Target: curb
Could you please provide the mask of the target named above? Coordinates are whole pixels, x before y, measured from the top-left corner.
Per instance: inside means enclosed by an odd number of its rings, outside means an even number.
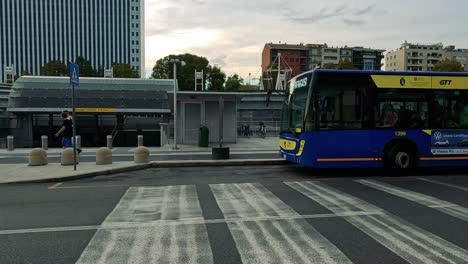
[[[284,165],[289,163],[283,159],[256,159],[254,160],[200,160],[178,161],[155,161],[145,164],[130,165],[125,167],[110,169],[105,169],[101,171],[91,172],[87,172],[74,175],[55,178],[44,179],[13,182],[4,183],[6,184],[40,183],[51,183],[62,182],[95,177],[128,172],[150,169],[151,168],[166,168],[189,167],[209,167],[232,166],[251,166],[274,165]]]

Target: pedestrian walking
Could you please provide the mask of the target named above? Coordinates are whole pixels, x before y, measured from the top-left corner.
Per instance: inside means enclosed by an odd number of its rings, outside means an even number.
[[[73,147],[72,141],[73,133],[72,127],[73,123],[72,121],[66,113],[62,112],[61,115],[63,122],[62,121],[62,126],[59,131],[55,134],[55,137],[60,137],[58,136],[62,135],[62,138],[61,143],[63,148],[66,148]]]

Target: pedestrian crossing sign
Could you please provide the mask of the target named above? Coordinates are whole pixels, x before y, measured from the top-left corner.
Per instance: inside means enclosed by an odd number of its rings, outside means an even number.
[[[78,65],[73,63],[69,63],[70,82],[70,85],[77,86],[79,86],[79,67]]]

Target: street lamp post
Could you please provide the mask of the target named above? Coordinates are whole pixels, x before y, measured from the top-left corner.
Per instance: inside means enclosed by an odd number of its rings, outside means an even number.
[[[177,146],[177,85],[177,63],[181,63],[182,66],[185,66],[185,62],[178,59],[172,59],[168,62],[173,63],[173,68],[174,74],[173,78],[174,78],[174,122],[174,142],[173,149],[178,149]]]

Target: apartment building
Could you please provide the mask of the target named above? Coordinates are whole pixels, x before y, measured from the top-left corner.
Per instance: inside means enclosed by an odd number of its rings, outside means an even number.
[[[271,65],[278,65],[278,54],[281,54],[281,64],[282,62],[281,70],[289,69],[293,71],[286,75],[286,81],[295,76],[299,74],[309,70],[309,48],[302,44],[297,45],[285,44],[278,43],[280,44],[267,43],[264,47],[262,54],[262,73],[264,73],[268,70]]]
[[[444,59],[455,59],[464,65],[465,69],[468,70],[468,49],[458,49],[454,46],[450,46],[444,47],[443,43],[427,44],[419,44],[409,43],[405,41],[399,49],[388,52],[385,56],[385,70],[390,71],[432,71],[435,64]]]
[[[287,65],[282,66],[282,71],[288,66],[292,69],[292,74],[288,75],[288,79],[306,71],[313,69],[317,66],[331,65],[337,65],[340,60],[348,60],[352,62],[357,70],[380,70],[382,66],[382,61],[385,50],[381,49],[375,49],[360,47],[333,47],[326,44],[298,44],[300,45],[266,43],[262,53],[262,73],[265,73],[270,65],[274,62],[280,52]]]

